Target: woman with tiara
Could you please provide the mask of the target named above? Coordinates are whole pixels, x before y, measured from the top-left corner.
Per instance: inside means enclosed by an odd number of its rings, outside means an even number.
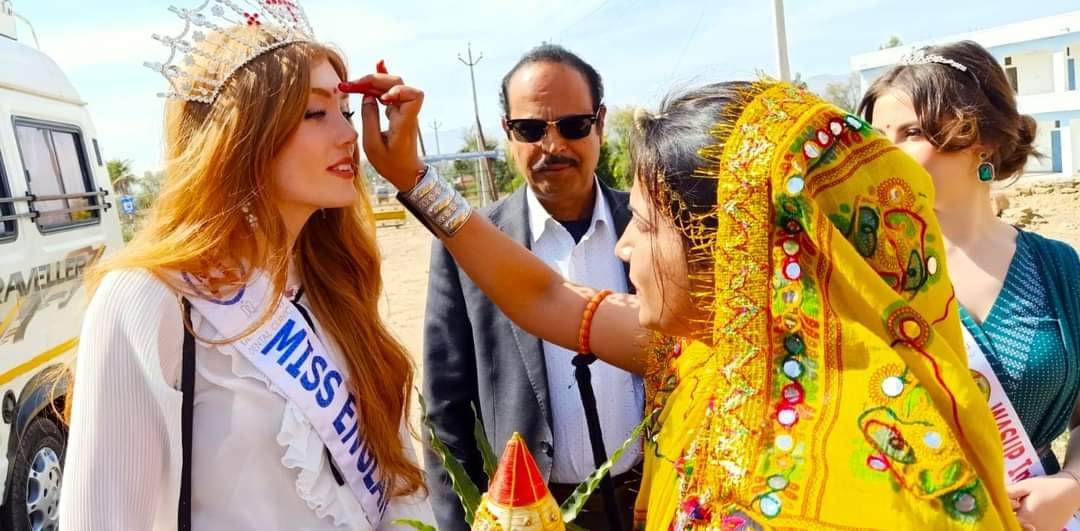
[[[1073,434],[1080,421],[1074,410],[1080,395],[1080,294],[1074,286],[1080,275],[1080,261],[1071,246],[1013,226],[996,216],[991,206],[991,184],[1017,177],[1035,151],[1036,123],[1032,117],[1018,113],[1014,91],[997,59],[977,43],[966,41],[916,50],[874,82],[859,107],[866,119],[926,168],[934,182],[937,210],[963,325],[969,360],[987,389],[1003,434],[1011,497],[1017,502],[1020,521],[1036,529],[1059,530],[1080,507],[1080,438]],[[1063,467],[1049,447],[1067,429],[1071,433]],[[1072,520],[1069,529],[1080,529],[1080,521]]]
[[[711,84],[667,98],[657,114],[641,116],[632,151],[635,181],[631,196],[633,219],[616,250],[628,262],[637,295],[613,295],[568,283],[474,212],[452,187],[419,161],[406,139],[416,136],[415,121],[391,121],[389,131],[381,131],[377,98],[366,95],[362,108],[364,149],[377,170],[403,192],[398,196],[439,236],[468,275],[525,331],[579,352],[586,363],[594,356],[650,378],[651,422],[635,528],[648,530],[792,528],[869,529],[1017,529],[1005,487],[1000,444],[989,408],[966,367],[958,313],[948,275],[941,232],[933,210],[934,191],[927,173],[865,122],[787,84],[764,81]],[[420,102],[423,93],[375,73],[360,80],[378,94],[391,89],[397,101]]]
[[[171,50],[170,63],[149,65],[170,80],[165,120],[166,162],[164,187],[145,225],[130,245],[91,272],[91,294],[75,365],[65,477],[60,505],[61,529],[72,531],[225,529],[385,530],[400,518],[433,521],[407,424],[413,369],[410,358],[379,317],[380,269],[372,212],[359,174],[357,140],[346,95],[337,88],[347,74],[342,56],[316,40],[297,0],[207,0],[194,10],[170,8],[186,26],[180,36],[155,37]]]

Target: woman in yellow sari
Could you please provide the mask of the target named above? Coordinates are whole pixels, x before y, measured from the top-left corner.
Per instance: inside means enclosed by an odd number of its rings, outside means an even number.
[[[375,75],[362,80],[390,93],[390,131],[381,132],[375,98],[364,99],[364,143],[370,162],[402,191],[401,197],[445,243],[465,271],[517,324],[540,337],[649,376],[651,413],[646,469],[634,525],[646,530],[776,528],[883,529],[1017,529],[1005,488],[1000,444],[989,409],[967,368],[957,310],[933,205],[933,190],[926,172],[863,121],[789,85],[774,82],[712,84],[667,100],[656,115],[641,117],[633,149],[635,181],[630,204],[635,216],[616,250],[629,264],[637,295],[610,295],[568,283],[458,200],[457,194],[414,158],[415,118],[423,94],[390,77]]]

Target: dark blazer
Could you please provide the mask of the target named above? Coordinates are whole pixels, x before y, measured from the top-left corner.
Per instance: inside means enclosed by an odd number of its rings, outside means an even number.
[[[483,492],[487,486],[481,457],[475,443],[473,403],[479,413],[490,443],[498,456],[515,431],[523,436],[546,479],[549,475],[554,453],[548,383],[541,340],[514,325],[459,268],[445,247],[437,239],[432,247],[424,338],[424,375],[423,392],[436,433],[458,459]],[[439,458],[429,450],[426,457],[426,467],[432,505],[441,531],[467,530],[461,506]],[[510,196],[484,209],[484,214],[502,231],[529,249],[532,241],[525,190],[523,186]],[[600,183],[600,189],[610,210],[616,234],[621,236],[629,220],[628,194],[610,189]],[[424,429],[425,443],[431,437]]]

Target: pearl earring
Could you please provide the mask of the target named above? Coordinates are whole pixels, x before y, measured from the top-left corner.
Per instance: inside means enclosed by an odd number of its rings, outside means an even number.
[[[258,224],[258,219],[256,215],[252,212],[248,201],[243,202],[240,208],[242,212],[245,216],[246,221],[252,229],[256,228]]]

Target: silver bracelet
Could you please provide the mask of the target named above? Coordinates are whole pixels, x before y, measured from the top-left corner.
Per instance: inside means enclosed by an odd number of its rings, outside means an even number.
[[[434,167],[428,166],[422,178],[411,190],[397,194],[398,199],[438,237],[453,237],[471,217],[473,210],[465,198],[448,182],[440,177]]]

